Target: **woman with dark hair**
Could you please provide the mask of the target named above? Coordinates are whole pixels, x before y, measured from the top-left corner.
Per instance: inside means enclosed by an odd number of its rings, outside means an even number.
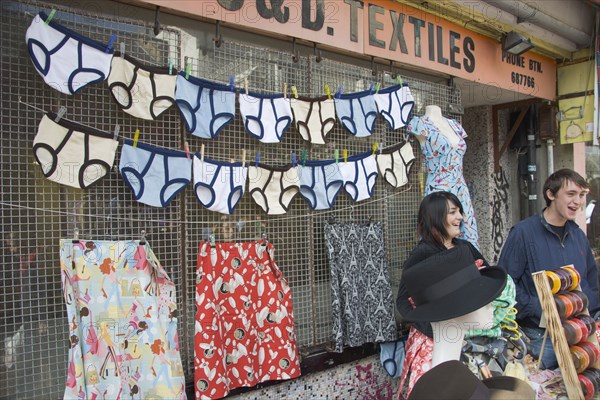
[[[480,252],[469,241],[457,238],[461,232],[461,225],[463,221],[463,207],[458,197],[449,192],[440,191],[429,194],[422,201],[419,208],[417,230],[420,240],[403,265],[403,272],[422,261],[439,252],[458,246],[466,246],[472,255],[476,265],[480,267],[489,265]],[[406,346],[406,356],[400,381],[399,393],[401,393],[405,382],[410,373],[407,396],[416,382],[429,368],[431,364],[433,348],[433,333],[430,322],[419,322],[412,324]],[[402,316],[413,309],[406,286],[401,279],[397,300],[397,308]]]

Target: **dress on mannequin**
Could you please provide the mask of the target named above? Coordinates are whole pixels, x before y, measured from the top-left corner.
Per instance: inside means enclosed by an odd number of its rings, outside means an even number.
[[[465,213],[460,238],[467,240],[479,249],[477,225],[468,188],[463,175],[463,158],[466,151],[466,132],[456,120],[445,118],[438,106],[427,106],[425,114],[421,117],[412,117],[407,129],[410,133],[414,134],[418,140],[427,165],[427,177],[425,195],[438,191],[447,191],[456,195],[461,202]]]

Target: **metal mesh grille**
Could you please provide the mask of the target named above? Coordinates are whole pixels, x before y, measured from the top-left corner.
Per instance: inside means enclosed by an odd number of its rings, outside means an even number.
[[[187,133],[175,106],[151,122],[131,117],[118,108],[105,83],[89,86],[74,96],[64,95],[45,84],[32,66],[25,44],[25,31],[39,10],[49,11],[46,4],[30,2],[2,2],[0,40],[3,45],[0,60],[2,98],[0,112],[2,136],[0,177],[1,181],[2,255],[0,350],[7,355],[6,339],[20,334],[21,341],[14,341],[16,358],[11,368],[0,366],[1,397],[11,398],[60,397],[63,393],[67,366],[68,333],[65,308],[61,290],[58,239],[72,237],[76,227],[82,239],[126,240],[139,238],[142,231],[178,289],[180,343],[186,378],[193,379],[194,285],[198,243],[214,233],[217,241],[255,241],[265,232],[277,251],[276,258],[293,291],[297,335],[302,354],[306,355],[318,348],[327,348],[331,340],[331,315],[330,278],[323,233],[324,222],[333,217],[338,221],[384,221],[389,271],[393,283],[397,285],[403,260],[415,243],[415,215],[424,189],[421,159],[417,141],[411,141],[417,159],[405,188],[393,189],[379,176],[372,199],[356,204],[342,191],[333,210],[312,212],[301,196],[296,196],[284,216],[267,216],[246,192],[232,217],[205,210],[199,203],[190,184],[166,209],[158,209],[135,202],[115,167],[108,176],[87,190],[76,190],[46,180],[34,161],[31,146],[43,113],[30,107],[56,111],[60,105],[68,108],[65,118],[111,133],[118,123],[122,137],[133,138],[133,131],[140,129],[140,140],[151,145],[181,150],[186,140],[194,153],[204,144],[207,158],[223,161],[240,160],[243,148],[250,162],[259,150],[262,163],[275,166],[290,163],[290,152],[308,151],[308,159],[332,159],[336,148],[351,155],[371,150],[374,141],[382,148],[403,141],[405,128],[393,132],[379,116],[373,137],[355,138],[344,131],[338,121],[328,137],[328,145],[309,145],[291,125],[280,144],[263,144],[246,134],[237,106],[235,120],[224,128],[215,140],[204,140]],[[166,28],[157,37],[143,22],[57,6],[56,21],[84,35],[105,43],[116,33],[116,49],[122,41],[128,54],[148,64],[164,66],[173,60],[180,70],[189,64],[191,75],[226,84],[232,76],[239,91],[247,78],[250,92],[281,93],[285,82],[289,95],[294,84],[300,96],[322,97],[324,84],[328,84],[332,93],[342,84],[345,93],[367,90],[376,79],[385,87],[396,83],[382,70],[374,77],[369,69],[325,59],[317,62],[315,57],[300,57],[295,63],[291,54],[249,44],[226,42],[219,47],[199,48],[196,53],[183,54],[179,30]],[[460,93],[442,85],[405,77],[417,102],[412,115],[422,115],[425,105],[437,103],[448,116],[447,103],[460,104]]]

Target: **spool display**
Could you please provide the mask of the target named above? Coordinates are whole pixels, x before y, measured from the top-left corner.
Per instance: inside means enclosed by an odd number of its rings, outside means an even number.
[[[580,374],[587,369],[590,365],[590,357],[587,351],[578,345],[574,345],[569,347],[575,368],[577,373]]]

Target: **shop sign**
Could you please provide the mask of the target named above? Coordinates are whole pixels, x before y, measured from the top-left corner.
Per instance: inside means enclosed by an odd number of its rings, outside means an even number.
[[[417,68],[439,72],[471,81],[537,97],[554,100],[556,96],[556,63],[550,59],[530,52],[517,56],[503,52],[500,42],[471,31],[464,27],[400,3],[389,0],[209,0],[200,1],[178,0],[139,0],[144,2],[185,13],[204,17],[267,32],[299,38],[342,50],[386,59]],[[431,2],[433,8],[436,2]]]

